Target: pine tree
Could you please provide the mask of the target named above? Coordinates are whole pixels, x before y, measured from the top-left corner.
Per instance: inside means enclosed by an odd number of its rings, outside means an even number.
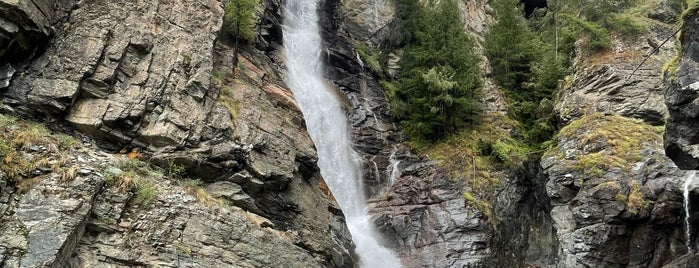
[[[225,6],[224,29],[234,37],[233,69],[237,66],[239,50],[240,45],[240,41],[245,41],[249,42],[254,40],[256,37],[256,31],[255,10],[259,0],[227,0]]]
[[[402,63],[403,75],[394,94],[394,114],[399,118],[409,134],[414,137],[435,140],[457,129],[467,122],[476,120],[479,114],[478,105],[481,85],[478,60],[473,51],[474,43],[466,33],[460,18],[456,1],[446,0],[437,4],[432,0],[425,8],[416,0],[402,0],[402,7],[410,10],[403,10],[404,27],[407,31],[405,53]]]

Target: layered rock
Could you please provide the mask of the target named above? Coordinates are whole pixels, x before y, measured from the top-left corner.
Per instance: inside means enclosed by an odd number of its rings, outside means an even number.
[[[661,129],[655,128],[640,121],[614,115],[607,116],[597,113],[575,121],[561,131],[556,140],[557,144],[543,158],[541,164],[548,179],[546,190],[553,206],[551,215],[560,245],[557,267],[578,267],[593,266],[616,267],[660,267],[686,252],[684,245],[684,232],[682,186],[686,174],[675,166],[664,154],[661,144]]]
[[[665,147],[667,155],[682,169],[699,169],[699,138],[696,131],[699,127],[697,118],[699,117],[697,99],[699,88],[699,33],[697,29],[699,25],[699,14],[696,9],[687,11],[679,40],[681,47],[677,60],[674,73],[671,69],[666,75],[665,102],[670,113],[665,135]]]
[[[630,41],[626,40],[616,40],[614,49],[601,55],[586,56],[582,50],[578,48],[573,74],[566,83],[556,103],[556,109],[560,121],[564,125],[584,115],[599,112],[610,114],[615,114],[642,119],[654,125],[662,125],[667,114],[667,109],[663,104],[664,100],[662,92],[662,69],[665,62],[674,56],[674,40],[670,39],[664,46],[657,48],[667,37],[672,35],[673,29],[661,23],[651,23],[646,34]],[[644,57],[649,57],[644,63]]]
[[[15,243],[2,249],[3,266],[13,267],[34,258],[42,265],[57,267],[68,265],[76,267],[154,265],[267,267],[272,266],[311,267],[352,267],[353,261],[350,253],[353,246],[340,209],[323,190],[323,183],[316,166],[317,156],[293,97],[282,81],[283,64],[280,51],[280,1],[261,1],[256,14],[260,32],[256,42],[243,47],[239,65],[234,74],[228,38],[222,33],[223,1],[210,0],[197,2],[184,1],[127,3],[123,1],[81,2],[55,28],[55,35],[43,53],[13,74],[0,67],[1,80],[7,79],[9,87],[3,94],[5,110],[65,122],[96,140],[106,149],[132,151],[134,156],[147,155],[150,161],[168,168],[180,167],[205,182],[204,188],[216,196],[227,200],[226,205],[210,207],[197,203],[193,197],[182,194],[183,188],[161,178],[152,178],[159,189],[154,207],[134,206],[132,195],[117,193],[101,186],[103,178],[95,174],[79,196],[70,188],[38,185],[25,194],[12,190],[13,182],[8,182],[10,200],[28,200],[27,209],[36,210],[48,202],[74,206],[69,212],[63,212],[58,205],[45,207],[62,220],[55,221],[49,234],[62,241],[45,247],[33,240],[2,240]],[[22,208],[11,201],[6,210],[12,214]],[[13,220],[25,226],[32,226],[32,218]],[[86,158],[89,166],[103,159]],[[32,247],[48,253],[33,254]],[[31,194],[48,190],[52,195]],[[28,228],[29,234],[41,228]],[[46,179],[49,185],[57,184],[51,179]]]

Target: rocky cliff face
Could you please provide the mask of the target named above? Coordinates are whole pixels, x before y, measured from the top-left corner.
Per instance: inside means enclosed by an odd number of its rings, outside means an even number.
[[[189,175],[204,182],[193,188],[152,174],[138,174],[155,192],[149,205],[139,204],[136,199],[145,184],[127,185],[121,193],[103,185],[113,179],[110,172],[123,173],[110,155],[96,148],[86,148],[79,152],[68,152],[79,175],[75,179],[62,181],[54,171],[33,171],[11,175],[1,187],[3,216],[0,220],[3,231],[0,260],[3,267],[83,267],[106,266],[116,267],[166,265],[186,266],[297,267],[352,267],[351,242],[341,211],[329,195],[316,166],[317,157],[298,108],[282,80],[283,60],[280,56],[280,1],[262,1],[256,10],[260,34],[255,44],[244,47],[234,78],[231,66],[232,51],[222,33],[223,2],[210,1],[128,2],[80,2],[2,1],[2,42],[9,48],[0,52],[4,111],[66,123],[105,149],[132,151],[132,157],[144,156],[168,169],[184,167]],[[29,189],[19,190],[21,181],[36,181]],[[30,148],[15,148],[31,158]],[[200,200],[214,200],[214,206]]]
[[[687,176],[665,154],[661,146],[662,128],[651,126],[663,124],[668,112],[663,103],[666,99],[662,94],[662,73],[664,63],[673,57],[672,45],[666,45],[641,65],[643,53],[648,54],[674,31],[664,23],[663,16],[656,16],[649,12],[648,33],[632,39],[615,39],[615,51],[587,57],[579,50],[573,74],[559,94],[555,110],[563,128],[555,139],[556,145],[542,158],[541,165],[547,178],[546,188],[552,207],[551,214],[559,243],[557,267],[583,267],[588,266],[623,267],[690,267],[685,264],[669,265],[671,261],[687,253],[688,249],[682,243],[686,241],[683,205],[683,184]]]
[[[699,16],[696,9],[686,12],[679,40],[682,46],[675,63],[676,70],[668,70],[665,91],[665,102],[669,111],[669,118],[665,135],[665,146],[667,154],[681,169],[699,169],[699,154],[697,150],[697,136],[696,131],[697,127],[697,106],[696,101],[699,88],[699,43],[699,34],[696,29],[699,24]]]

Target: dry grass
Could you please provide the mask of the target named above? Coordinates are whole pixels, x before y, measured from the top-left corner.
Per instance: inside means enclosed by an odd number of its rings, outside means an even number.
[[[636,181],[634,180],[630,182],[629,188],[630,188],[628,197],[626,200],[626,206],[628,211],[632,214],[637,214],[641,211],[648,208],[650,202],[644,198],[643,194],[641,190],[641,185]]]
[[[68,182],[74,180],[77,176],[77,175],[79,168],[78,166],[70,166],[72,167],[63,168],[58,171],[59,181],[64,182]]]
[[[182,187],[183,187],[186,193],[196,198],[199,203],[205,206],[209,207],[220,206],[222,205],[222,201],[218,199],[211,196],[202,186],[200,180],[187,180],[182,183]]]
[[[9,115],[0,114],[0,168],[17,186],[20,192],[25,192],[35,183],[43,177],[43,172],[34,172],[38,169],[49,169],[58,173],[60,179],[64,182],[71,180],[76,176],[77,168],[63,168],[70,162],[64,151],[79,147],[79,143],[71,137],[66,135],[54,135],[45,127],[38,123],[25,120]]]

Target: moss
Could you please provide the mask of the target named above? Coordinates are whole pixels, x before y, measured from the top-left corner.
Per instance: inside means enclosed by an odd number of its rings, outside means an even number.
[[[576,148],[580,150],[591,144],[600,144],[602,148],[598,151],[584,154],[568,166],[588,176],[599,176],[606,171],[616,167],[629,172],[632,164],[642,159],[640,152],[645,143],[662,143],[662,127],[655,127],[647,124],[640,120],[614,115],[606,116],[599,113],[594,113],[572,122],[561,130],[556,139],[581,139]],[[560,155],[560,148],[552,147],[546,155]]]
[[[222,86],[219,96],[219,103],[226,107],[230,113],[232,117],[233,123],[238,118],[242,104],[234,95],[233,88],[230,86]]]
[[[513,168],[520,167],[527,158],[530,150],[527,145],[513,138],[506,129],[516,128],[516,122],[504,116],[491,114],[480,124],[455,134],[435,144],[422,144],[418,142],[412,142],[413,147],[426,154],[442,168],[449,171],[452,178],[466,180],[473,191],[480,198],[484,197],[493,192],[500,183],[495,174],[502,168]]]

